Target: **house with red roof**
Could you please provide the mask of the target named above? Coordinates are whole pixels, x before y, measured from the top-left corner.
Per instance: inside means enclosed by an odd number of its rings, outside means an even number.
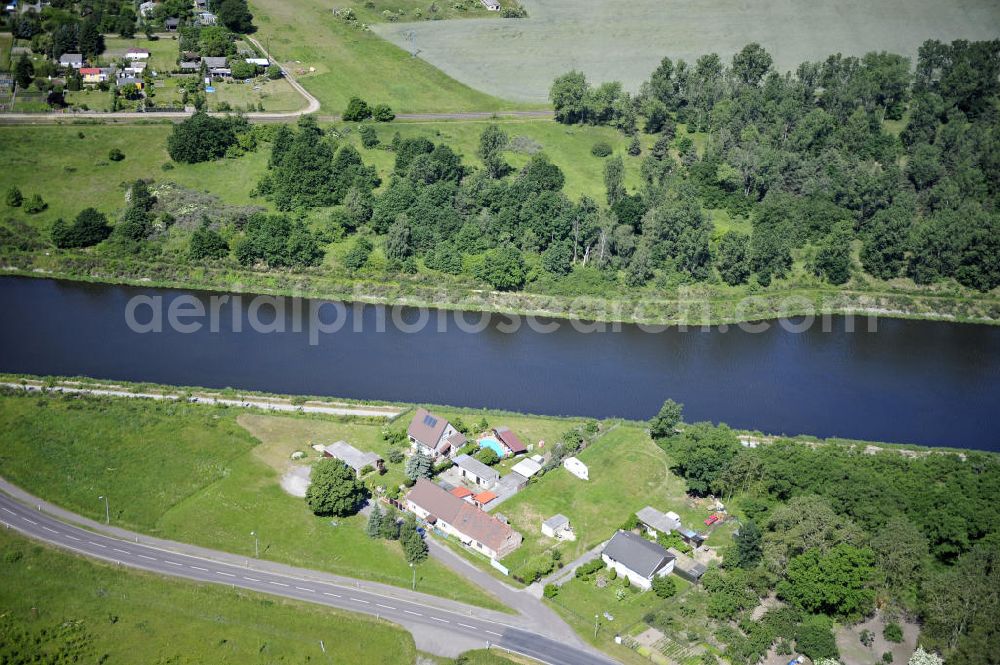
[[[493,429],[493,433],[505,450],[507,454],[511,456],[521,454],[527,452],[527,447],[508,427],[502,426]]]

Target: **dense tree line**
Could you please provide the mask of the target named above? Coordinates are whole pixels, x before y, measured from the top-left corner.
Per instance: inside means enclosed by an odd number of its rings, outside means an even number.
[[[576,71],[555,80],[550,95],[559,122],[612,125],[629,134],[640,130],[658,135],[657,148],[643,160],[644,189],[637,198],[638,240],[627,272],[630,283],[640,284],[664,266],[703,280],[713,266],[722,280],[734,285],[755,277],[762,285],[789,273],[793,251],[813,248],[808,263],[816,274],[835,284],[847,282],[854,271],[851,242],[860,244],[860,267],[883,280],[906,274],[920,284],[951,277],[968,287],[986,291],[1000,284],[1000,219],[997,212],[1000,142],[997,105],[1000,41],[944,44],[930,40],[921,47],[914,72],[905,57],[875,52],[860,58],[835,55],[822,62],[804,63],[793,73],[782,75],[773,70],[770,55],[755,43],[736,54],[728,66],[714,53],[701,57],[693,65],[665,58],[634,98],[615,82],[593,87]],[[751,216],[753,233],[729,232],[708,252],[696,216],[675,217],[677,201]],[[704,150],[699,155],[687,133],[675,137],[677,125],[708,134]],[[899,136],[887,129],[887,121],[901,121],[909,110]],[[664,215],[670,219],[664,236]]]
[[[104,52],[104,34],[117,33],[125,37],[133,37],[137,18],[133,2],[125,0],[91,0],[86,3],[72,2],[68,0],[56,0],[46,4],[38,14],[32,9],[18,14],[12,19],[11,30],[14,36],[20,39],[30,40],[32,49],[35,53],[45,53],[53,58],[59,58],[63,53],[78,52],[90,59]]]
[[[779,441],[754,448],[743,448],[730,428],[703,423],[664,429],[657,418],[651,425],[672,460],[674,471],[684,477],[692,494],[725,496],[745,515],[722,569],[706,576],[710,614],[717,619],[738,619],[770,590],[806,616],[814,615],[852,620],[869,615],[878,602],[922,617],[924,643],[950,653],[948,663],[981,664],[1000,648],[1000,632],[994,618],[1000,606],[997,590],[1000,579],[1000,463],[994,455],[933,453],[911,456],[892,450],[877,452],[840,444],[808,445],[798,441]],[[729,635],[737,644],[754,637],[749,629],[741,636]],[[674,405],[668,405],[667,418],[672,424],[679,416]],[[762,654],[770,641],[752,648]],[[812,657],[829,655],[818,649]]]

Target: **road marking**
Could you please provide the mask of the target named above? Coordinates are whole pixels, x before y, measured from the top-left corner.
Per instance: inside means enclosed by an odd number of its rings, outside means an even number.
[[[207,569],[200,567],[191,565],[190,568],[204,572],[208,572],[208,569]]]
[[[42,527],[42,528],[47,531],[51,533],[55,533],[58,534],[58,531],[55,530],[45,526]]]
[[[16,515],[17,514],[13,511],[5,507],[3,507],[3,510],[8,513],[12,515]]]
[[[323,592],[323,595],[339,598],[343,597],[337,594],[327,592]]]
[[[484,632],[486,632],[493,635],[500,636],[502,637],[502,635],[503,634],[492,631],[487,630]]]
[[[236,575],[221,571],[215,571],[217,574],[230,577],[236,577]]]
[[[153,557],[141,554],[136,555],[142,558],[155,561],[156,559]]]
[[[164,560],[164,563],[177,566],[183,566],[184,564],[177,562],[170,561],[168,560]]]
[[[475,627],[470,625],[461,623],[457,623],[457,625],[468,629],[474,630],[478,630],[479,629]]]
[[[376,603],[377,606],[383,608],[393,610],[397,609],[395,607],[382,604],[378,603]]]
[[[127,551],[122,549],[116,548],[112,548],[117,552],[126,554],[130,554],[131,553]]]
[[[248,577],[244,576],[243,579],[254,582],[260,582],[260,580],[256,578]]]
[[[107,549],[107,546],[93,541],[88,541],[89,544],[97,546],[103,548]]]
[[[368,600],[359,599],[351,597],[350,600],[361,603],[366,604],[371,604]]]
[[[22,517],[23,520],[33,525],[37,525],[37,522],[34,521],[26,517]]]
[[[269,581],[270,584],[284,587],[288,587],[290,585],[282,583],[274,581]]]
[[[312,593],[315,593],[315,590],[307,588],[296,586],[296,589]]]
[[[66,537],[72,540],[76,541],[80,541],[80,538],[70,535],[67,534]]]
[[[451,623],[448,620],[432,616],[430,616],[431,619],[437,621],[444,623]]]
[[[414,611],[408,610],[402,610],[406,613],[417,616],[423,616],[422,614]]]

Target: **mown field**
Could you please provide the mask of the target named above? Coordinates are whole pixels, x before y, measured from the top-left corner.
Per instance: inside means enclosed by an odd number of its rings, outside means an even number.
[[[529,103],[545,103],[553,78],[574,68],[596,81],[620,80],[633,92],[664,56],[693,62],[700,56],[714,51],[726,59],[749,42],[759,42],[773,54],[779,70],[793,69],[804,60],[824,60],[833,53],[860,55],[868,51],[890,51],[914,57],[918,46],[927,39],[994,40],[1000,32],[1000,5],[990,0],[970,0],[958,4],[921,0],[876,0],[872,2],[841,0],[825,3],[805,3],[794,0],[771,0],[749,3],[739,0],[721,0],[710,3],[692,3],[681,0],[643,0],[610,4],[601,0],[556,3],[526,0],[529,18],[497,22],[489,21],[385,23],[374,26],[376,32],[396,44],[409,45],[411,32],[421,58],[457,80],[491,95]]]
[[[230,664],[292,662],[361,663],[376,665],[410,665],[417,656],[412,637],[398,627],[334,610],[245,591],[164,578],[98,563],[44,547],[5,530],[0,535],[0,662],[101,663],[108,665],[142,663],[209,663]],[[327,653],[319,648],[322,639]]]
[[[131,400],[0,395],[0,474],[26,490],[76,512],[97,519],[104,518],[104,504],[98,496],[109,495],[112,523],[163,537],[247,555],[254,553],[250,531],[259,532],[262,558],[400,586],[410,586],[412,574],[397,542],[373,541],[364,534],[364,516],[333,520],[313,516],[302,500],[285,493],[279,485],[282,470],[269,450],[273,438],[260,443],[238,423],[236,409]],[[500,604],[430,559],[418,567],[418,590],[497,609]]]
[[[370,10],[359,3],[353,9],[359,20],[351,24],[333,15],[333,6],[302,0],[252,1],[251,6],[259,30],[256,37],[272,55],[291,71],[309,91],[319,99],[324,113],[341,113],[351,96],[360,96],[372,103],[388,103],[396,112],[435,112],[492,111],[526,107],[478,91],[453,79],[421,58],[415,58],[406,50],[388,42],[359,25],[374,21],[381,13],[379,4]],[[402,0],[397,3],[388,3],[382,11],[403,9],[408,18],[415,18],[412,12],[424,4],[411,0]],[[449,14],[478,15],[479,9],[469,9],[464,12],[453,10]],[[469,21],[454,21],[463,25]]]

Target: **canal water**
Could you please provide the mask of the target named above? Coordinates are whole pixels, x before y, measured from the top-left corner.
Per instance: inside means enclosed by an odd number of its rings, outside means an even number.
[[[466,314],[288,300],[280,315],[271,302],[244,295],[235,302],[210,293],[8,277],[0,278],[0,371],[85,376],[98,378],[492,408],[544,414],[648,419],[668,397],[684,403],[686,421],[710,420],[771,433],[850,437],[869,440],[1000,450],[1000,327],[880,318],[873,333],[866,318],[846,319],[770,322],[752,331],[738,326],[648,331],[629,324],[599,333],[561,321],[516,322],[503,315]]]

